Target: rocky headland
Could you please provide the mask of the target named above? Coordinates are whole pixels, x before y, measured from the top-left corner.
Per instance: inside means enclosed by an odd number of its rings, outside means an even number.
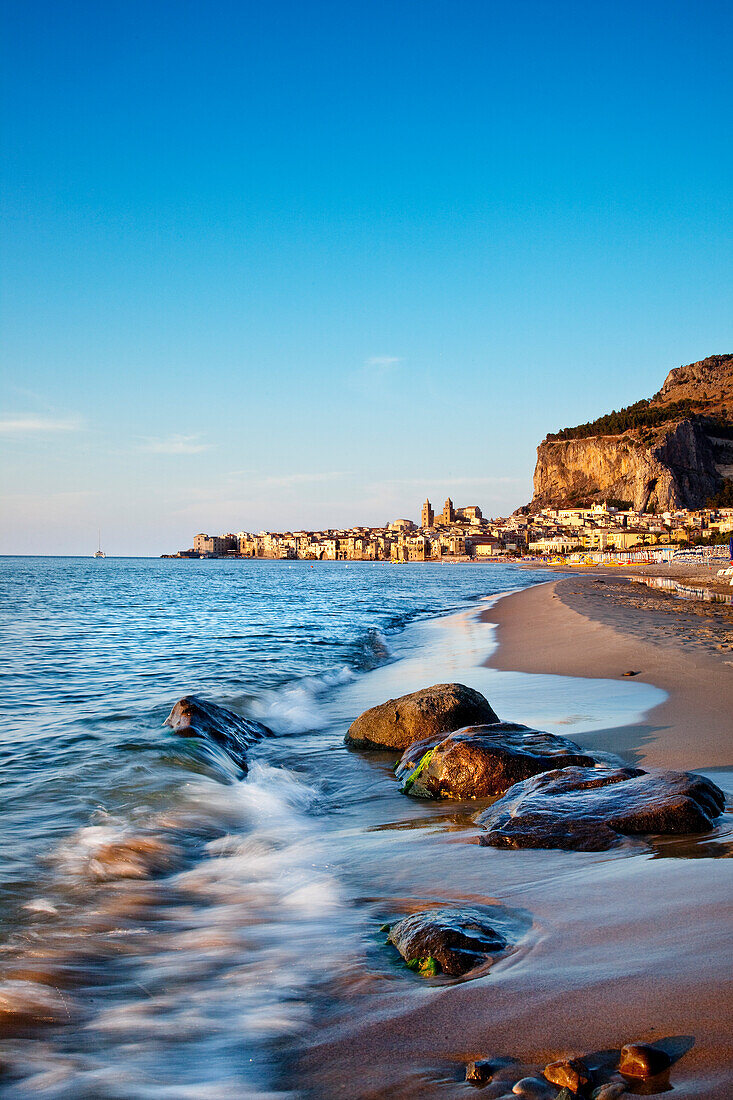
[[[548,435],[538,448],[531,509],[535,511],[547,507],[569,507],[610,499],[626,502],[639,512],[702,508],[718,495],[733,489],[733,355],[717,355],[671,370],[660,390],[653,397],[581,425]]]

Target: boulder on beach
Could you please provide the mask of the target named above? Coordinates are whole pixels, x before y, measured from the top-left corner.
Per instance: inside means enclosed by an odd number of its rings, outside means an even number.
[[[507,946],[503,936],[489,924],[487,916],[477,908],[441,908],[414,913],[393,925],[389,931],[388,942],[395,946],[409,967],[424,976],[446,975],[450,977],[459,977],[485,964],[492,956]]]
[[[199,738],[220,746],[235,762],[243,772],[247,772],[246,750],[255,742],[271,732],[265,725],[247,719],[219,705],[195,695],[191,695],[182,698],[176,703],[164,724],[171,727],[174,732],[184,737]]]
[[[634,1079],[642,1079],[657,1076],[666,1071],[670,1067],[672,1060],[667,1052],[658,1047],[642,1043],[632,1043],[624,1046],[621,1050],[619,1062],[619,1072],[626,1077]]]
[[[409,746],[403,755],[396,770],[404,792],[418,797],[435,798],[470,799],[504,794],[512,785],[536,774],[571,765],[593,766],[595,760],[581,751],[577,744],[565,738],[536,730],[518,724],[497,722],[490,724],[470,726],[452,733],[424,739]]]
[[[567,1089],[574,1094],[579,1092],[590,1082],[590,1074],[586,1063],[579,1057],[561,1059],[548,1064],[544,1070],[544,1076],[548,1081],[562,1089]]]
[[[373,707],[361,714],[350,726],[345,739],[348,744],[362,748],[404,751],[411,744],[419,740],[454,731],[470,725],[498,722],[498,718],[488,702],[480,692],[458,683],[434,685]]]
[[[497,1075],[503,1074],[507,1080],[506,1072],[508,1068],[515,1064],[516,1059],[501,1057],[483,1058],[472,1060],[466,1066],[465,1079],[468,1083],[478,1086],[482,1086],[491,1082],[496,1079]]]
[[[691,773],[668,771],[646,772],[640,769],[603,767],[569,767],[534,776],[516,785],[504,796],[477,817],[477,821],[486,831],[479,842],[484,845],[503,848],[557,848],[590,851],[606,850],[621,842],[624,836],[644,834],[685,834],[707,831],[724,808],[724,793],[707,778]]]

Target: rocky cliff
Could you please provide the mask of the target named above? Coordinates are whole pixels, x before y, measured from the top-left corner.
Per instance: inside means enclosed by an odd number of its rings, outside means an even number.
[[[701,507],[733,477],[733,355],[715,356],[671,371],[660,390],[653,397],[589,423],[548,436],[538,448],[531,508],[566,506],[612,498],[627,501],[640,510],[660,510]]]

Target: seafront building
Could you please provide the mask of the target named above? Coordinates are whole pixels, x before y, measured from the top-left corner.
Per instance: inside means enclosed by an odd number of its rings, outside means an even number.
[[[419,526],[409,518],[398,518],[381,527],[360,527],[314,531],[207,534],[195,534],[192,548],[165,557],[200,558],[242,558],[402,562],[496,560],[511,557],[559,557],[575,553],[624,555],[652,548],[692,545],[703,540],[726,540],[733,531],[733,508],[641,514],[628,507],[610,502],[575,508],[548,508],[532,514],[525,508],[506,518],[486,519],[477,504],[456,508],[449,497],[437,515],[429,499],[422,505]]]

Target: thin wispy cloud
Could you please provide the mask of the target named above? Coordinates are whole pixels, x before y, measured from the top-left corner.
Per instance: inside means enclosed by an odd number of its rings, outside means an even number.
[[[404,361],[401,357],[391,356],[373,356],[365,359],[365,366],[386,369],[398,365]]]
[[[174,434],[164,438],[147,438],[139,449],[147,453],[166,455],[191,455],[200,453],[210,449],[212,445],[203,441],[199,435],[190,435]]]
[[[63,419],[26,414],[0,416],[0,435],[10,436],[37,435],[78,431],[83,427],[79,418],[67,418]]]
[[[261,475],[255,470],[229,471],[219,485],[203,486],[187,486],[178,506],[171,513],[178,518],[185,517],[195,523],[201,523],[202,512],[209,516],[216,515],[220,526],[237,529],[249,526],[260,529],[266,521],[281,527],[291,522],[289,512],[293,501],[299,503],[301,499],[300,491],[308,487],[342,480],[350,475],[340,471],[318,472],[304,472],[286,475]],[[283,502],[287,502],[287,513],[279,519],[265,519],[266,515],[273,515],[268,509],[283,507]],[[215,522],[211,519],[206,519],[209,526]],[[253,513],[257,518],[252,521]]]

